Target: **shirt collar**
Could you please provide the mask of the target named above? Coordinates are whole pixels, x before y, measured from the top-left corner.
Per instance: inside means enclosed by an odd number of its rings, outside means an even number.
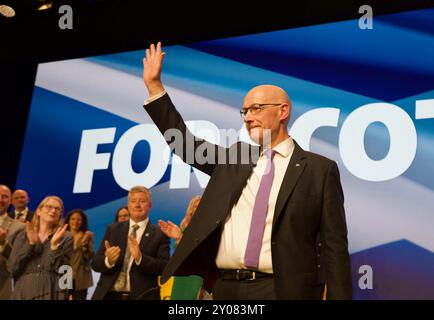
[[[135,224],[139,225],[139,229],[143,229],[146,228],[147,224],[149,220],[149,218],[146,218],[145,220],[138,222],[137,223],[133,221],[130,218],[129,223],[129,229],[131,229],[134,224]]]
[[[271,149],[273,150],[280,155],[285,158],[286,158],[291,155],[295,147],[294,141],[293,141],[292,137],[288,137],[288,138],[280,143]],[[264,149],[266,150],[262,151],[261,156],[268,150],[270,149]]]
[[[27,213],[29,210],[27,206],[23,211],[17,211],[19,210],[15,209],[15,214],[18,214],[20,212],[23,214],[27,214]]]

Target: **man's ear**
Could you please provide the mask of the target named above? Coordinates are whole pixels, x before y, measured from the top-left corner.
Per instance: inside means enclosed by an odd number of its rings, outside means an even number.
[[[282,104],[281,109],[282,113],[281,114],[280,120],[286,120],[286,118],[288,122],[291,114],[291,107],[290,105],[285,103],[286,104]]]

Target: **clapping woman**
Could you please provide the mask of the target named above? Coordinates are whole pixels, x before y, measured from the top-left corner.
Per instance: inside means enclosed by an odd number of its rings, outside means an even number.
[[[7,264],[9,270],[13,277],[15,285],[14,290],[12,295],[12,299],[26,300],[63,300],[67,298],[68,290],[61,278],[68,267],[61,267],[70,265],[73,251],[73,239],[70,233],[66,231],[67,225],[62,225],[63,202],[58,196],[46,196],[38,206],[31,222],[27,222],[24,230],[20,231],[15,240]]]
[[[90,264],[94,254],[94,246],[93,233],[88,230],[88,220],[84,211],[80,209],[74,209],[69,212],[66,217],[65,222],[68,225],[67,230],[71,232],[74,240],[74,244],[73,246],[74,250],[71,263],[73,271],[73,288],[70,292],[72,300],[86,300],[87,292],[88,288],[92,286],[93,284],[91,268]]]

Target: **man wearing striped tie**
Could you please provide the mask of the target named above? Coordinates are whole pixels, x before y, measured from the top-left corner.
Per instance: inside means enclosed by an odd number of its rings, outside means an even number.
[[[195,215],[164,272],[161,281],[167,281],[171,275],[197,274],[203,276],[208,290],[212,290],[214,299],[322,299],[325,285],[328,299],[351,299],[352,288],[343,192],[336,162],[316,154],[304,151],[288,134],[288,124],[291,113],[291,103],[286,91],[274,85],[261,85],[253,88],[246,95],[240,112],[246,128],[251,138],[259,147],[239,142],[226,149],[197,138],[188,130],[180,114],[175,108],[161,81],[162,63],[165,55],[159,43],[146,50],[143,78],[149,95],[143,106],[175,152],[186,162],[211,176]],[[173,148],[179,145],[167,132],[176,128],[183,137],[182,148]],[[196,156],[205,150],[207,162]],[[250,156],[246,160],[246,147]]]
[[[162,272],[169,259],[170,253],[170,241],[157,226],[150,223],[148,214],[152,206],[152,198],[151,191],[141,185],[131,188],[128,195],[128,208],[130,215],[130,221],[116,223],[109,225],[97,253],[92,261],[92,269],[101,274],[93,296],[92,300],[138,300],[142,299],[151,300],[160,300],[160,292],[158,284],[158,277]]]

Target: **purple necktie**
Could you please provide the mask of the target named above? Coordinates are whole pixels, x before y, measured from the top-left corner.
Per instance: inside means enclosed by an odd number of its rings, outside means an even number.
[[[265,223],[267,214],[269,197],[273,181],[275,168],[274,167],[273,159],[275,152],[271,149],[266,151],[268,159],[264,175],[262,176],[258,191],[255,199],[248,239],[245,253],[244,262],[247,268],[257,269],[259,265],[259,260],[262,244],[265,227]]]

